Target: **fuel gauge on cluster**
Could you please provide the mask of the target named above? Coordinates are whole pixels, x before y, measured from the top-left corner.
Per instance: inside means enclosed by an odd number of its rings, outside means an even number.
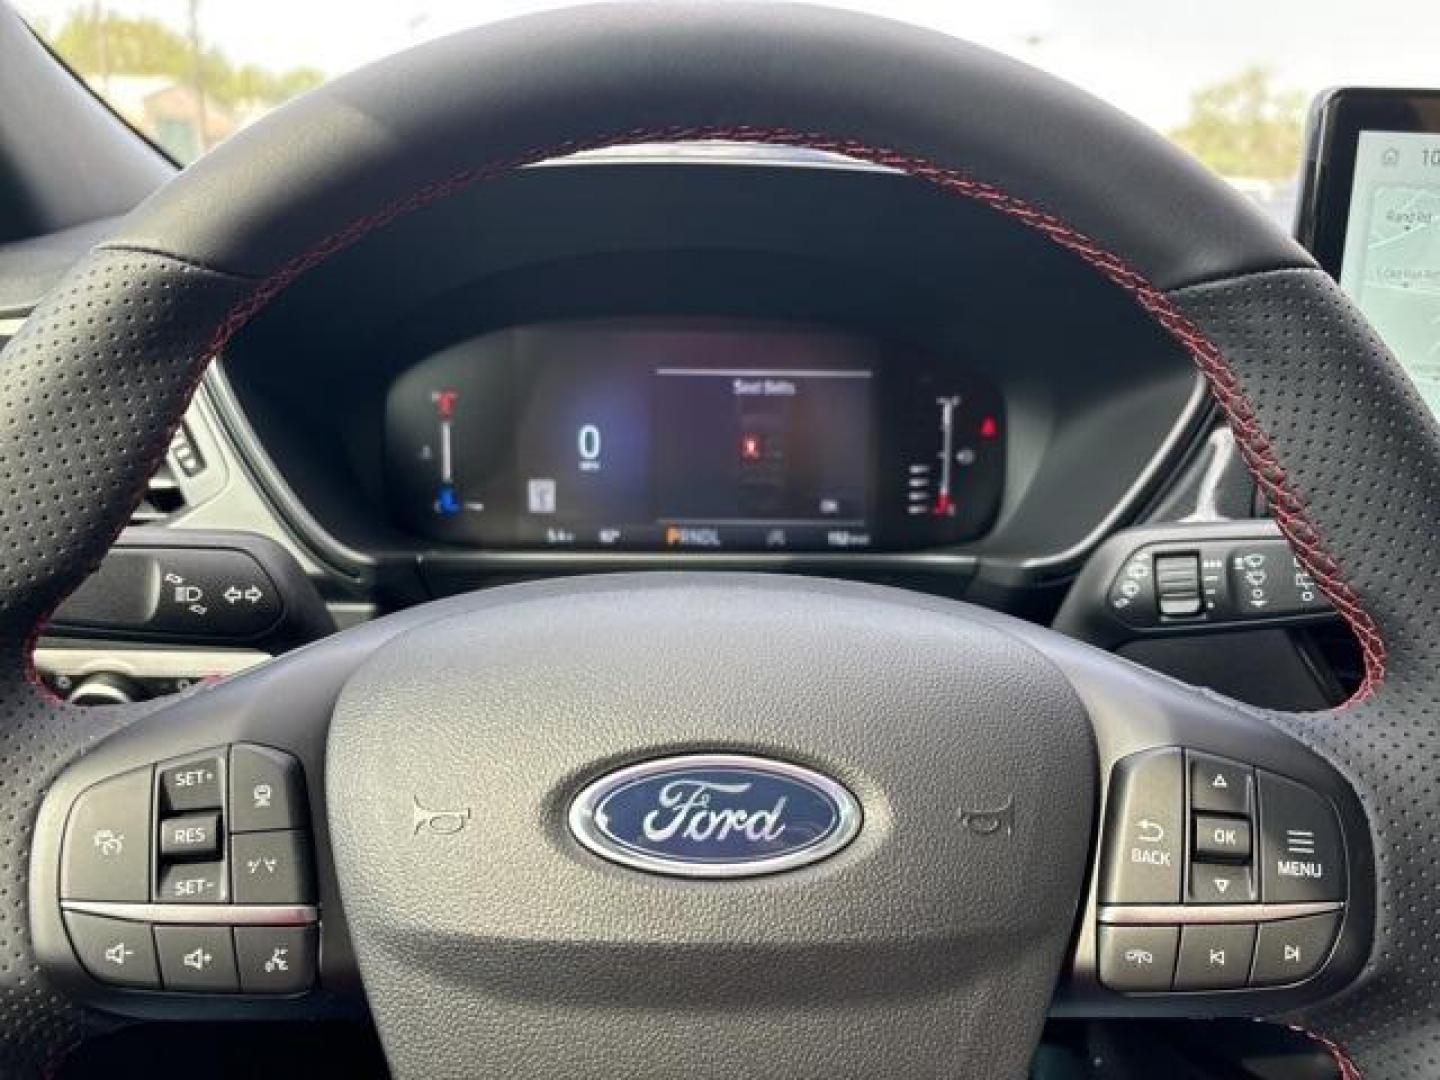
[[[905,522],[904,532],[912,541],[933,544],[954,543],[977,535],[991,522],[997,509],[1003,478],[1002,419],[998,394],[983,384],[967,378],[965,387],[947,386],[937,393],[931,379],[906,388],[905,429],[899,443],[904,449],[891,477],[893,505]]]

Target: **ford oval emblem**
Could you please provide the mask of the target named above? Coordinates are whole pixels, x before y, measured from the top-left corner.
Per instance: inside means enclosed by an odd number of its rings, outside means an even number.
[[[648,761],[606,775],[587,786],[576,798],[569,811],[569,826],[580,843],[601,857],[629,867],[657,873],[698,878],[737,878],[793,869],[824,859],[850,843],[861,826],[861,810],[853,794],[828,777],[794,764],[752,756],[727,754],[695,754]]]

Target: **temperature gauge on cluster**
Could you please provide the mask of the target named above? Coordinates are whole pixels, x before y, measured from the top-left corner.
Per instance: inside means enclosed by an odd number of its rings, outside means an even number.
[[[460,397],[458,390],[448,388],[433,390],[429,397],[435,409],[436,437],[434,443],[425,443],[420,450],[422,459],[435,461],[438,467],[438,478],[433,512],[443,517],[456,515],[464,511],[483,512],[484,504],[478,500],[462,500],[455,477],[454,429],[456,412]]]

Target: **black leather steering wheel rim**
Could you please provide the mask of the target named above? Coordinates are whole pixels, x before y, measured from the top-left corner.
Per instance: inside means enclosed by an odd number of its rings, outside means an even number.
[[[1440,894],[1440,861],[1418,844],[1439,804],[1432,721],[1440,695],[1432,619],[1440,584],[1434,509],[1440,490],[1440,444],[1434,423],[1383,346],[1332,282],[1234,195],[1149,133],[1060,83],[980,50],[879,20],[812,9],[733,5],[612,5],[521,20],[417,49],[330,85],[235,138],[134,213],[28,320],[0,363],[0,660],[5,759],[22,763],[3,779],[6,906],[0,916],[13,956],[0,973],[5,1061],[18,1071],[45,1066],[91,1022],[48,990],[29,953],[24,897],[29,832],[40,797],[65,763],[145,710],[75,710],[42,696],[28,654],[46,614],[97,563],[137,500],[208,361],[293,280],[394,219],[510,168],[587,147],[711,137],[812,146],[895,168],[1034,227],[1133,296],[1197,361],[1297,556],[1354,629],[1366,655],[1366,683],[1345,709],[1319,715],[1266,717],[1337,764],[1368,809],[1377,864],[1377,944],[1354,989],[1306,1020],[1379,1076],[1427,1075],[1439,1037],[1431,980],[1440,965],[1440,945],[1425,921]]]

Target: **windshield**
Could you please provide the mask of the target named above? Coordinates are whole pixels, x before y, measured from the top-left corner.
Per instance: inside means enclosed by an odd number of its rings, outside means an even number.
[[[1317,4],[1311,0],[1014,0],[1002,5],[965,4],[950,0],[843,0],[835,5],[890,16],[986,45],[1073,81],[1166,134],[1288,223],[1294,200],[1306,102],[1326,85],[1425,85],[1434,82],[1440,35],[1434,0],[1379,0],[1366,4]],[[333,0],[20,0],[17,6],[39,34],[123,117],[184,164],[286,100],[356,66],[421,41],[475,25],[564,4],[536,0],[397,0],[386,4]]]

